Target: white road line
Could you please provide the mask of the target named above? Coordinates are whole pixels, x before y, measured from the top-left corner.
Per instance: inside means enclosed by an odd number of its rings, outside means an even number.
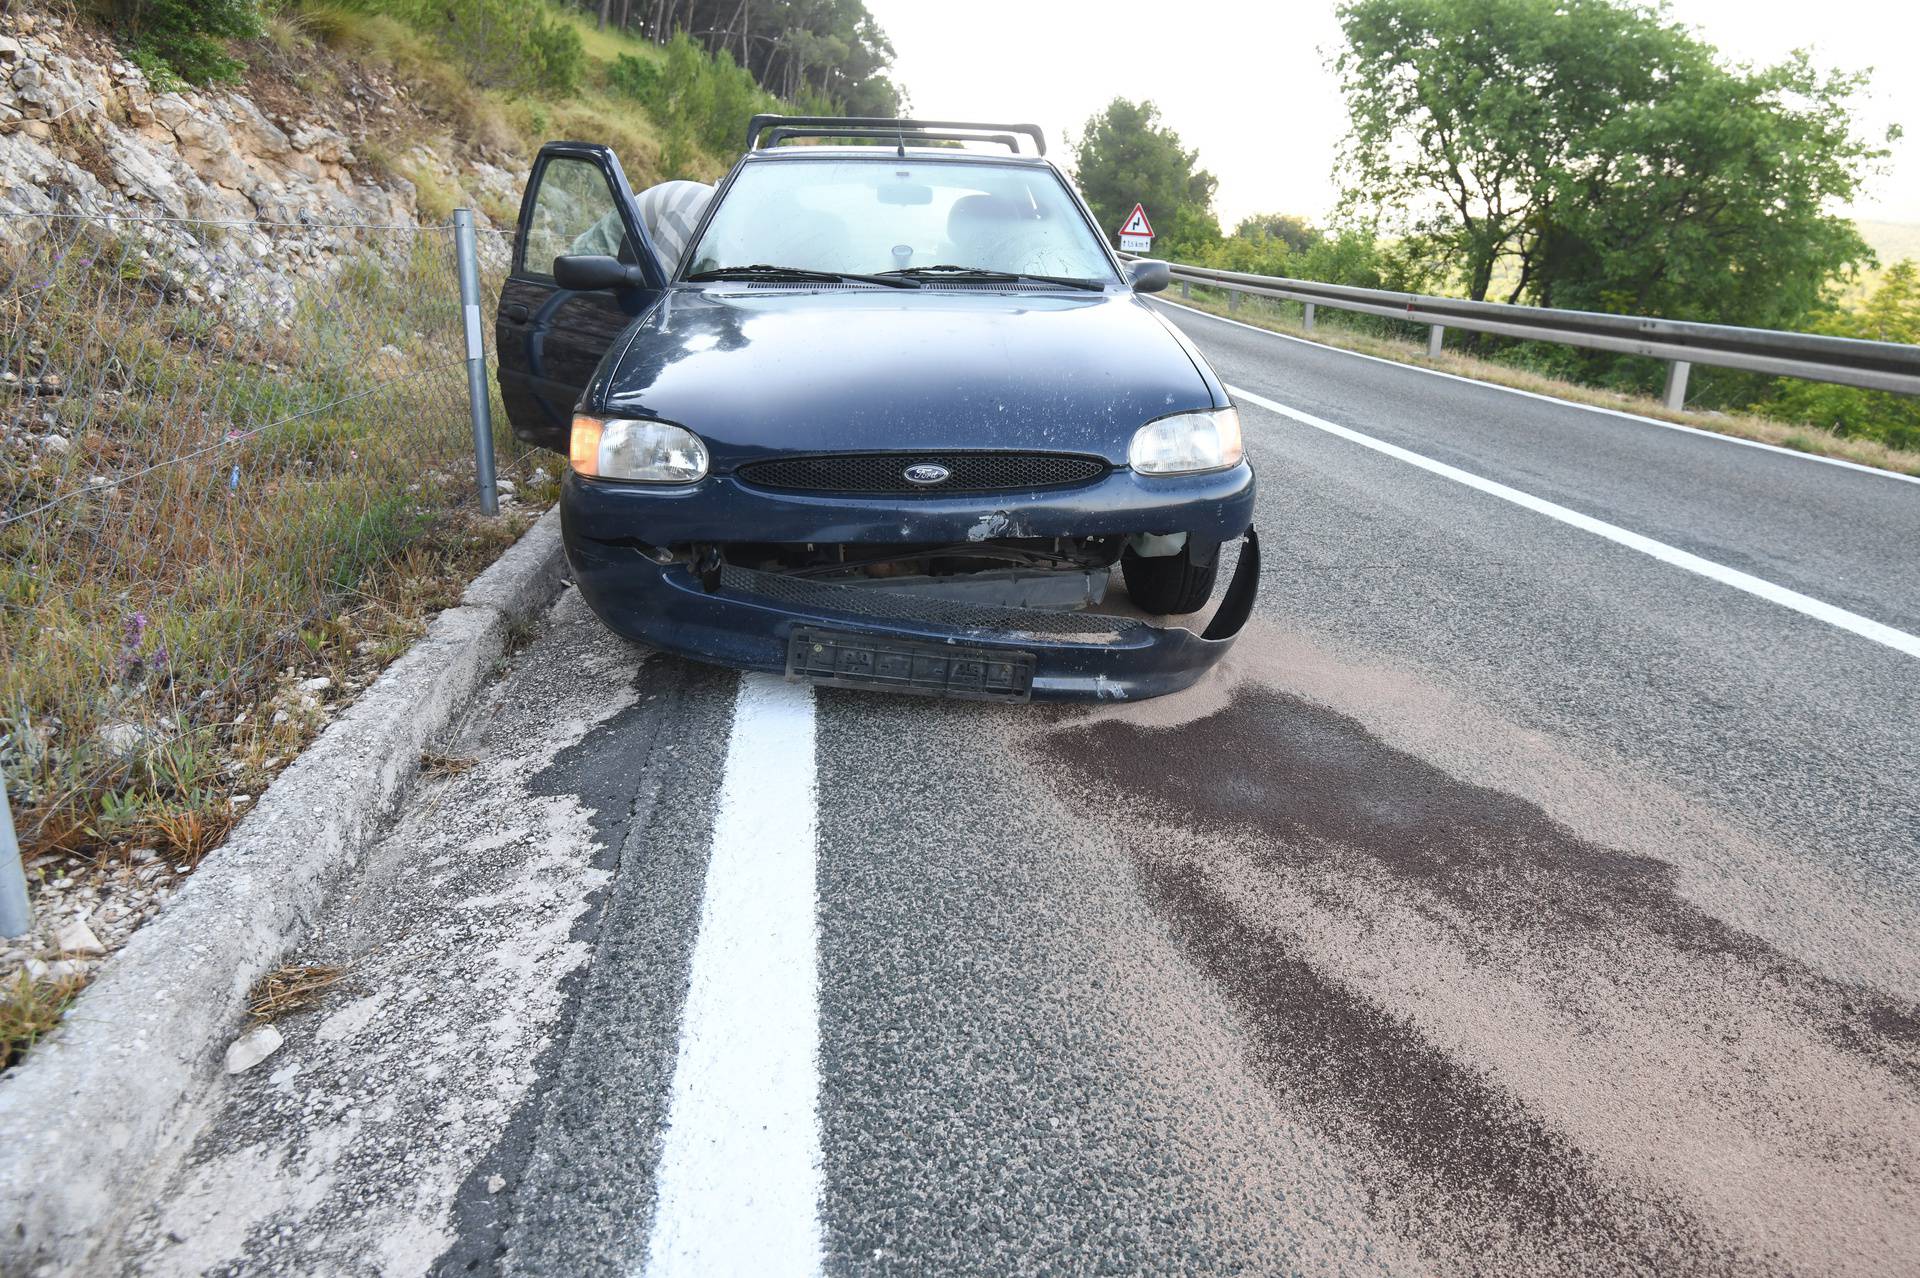
[[[658,1173],[658,1204],[648,1243],[645,1272],[651,1278],[740,1275],[756,1278],[818,1274],[822,1263],[818,1211],[822,1174],[817,1110],[818,1074],[815,719],[812,689],[768,674],[742,677],[725,764]]]
[[[1240,388],[1226,386],[1230,396],[1336,436],[1650,556],[1661,561],[1753,595],[1914,657],[1920,657],[1920,636],[1916,636],[1773,583],[1405,449]]]
[[[1901,482],[1920,484],[1920,476],[1908,475],[1842,459],[1814,454],[1618,409],[1571,400],[1351,350],[1220,316],[1167,298],[1155,298],[1159,302],[1205,318],[1284,341],[1293,342],[1407,371],[1412,371],[1565,407],[1614,417],[1693,435],[1704,439],[1763,450],[1799,460],[1835,466]]]

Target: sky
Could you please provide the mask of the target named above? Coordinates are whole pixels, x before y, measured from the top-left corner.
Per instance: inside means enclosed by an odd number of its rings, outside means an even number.
[[[1154,99],[1164,119],[1219,180],[1216,210],[1228,228],[1248,213],[1274,211],[1325,217],[1337,198],[1330,171],[1345,125],[1336,78],[1325,63],[1340,45],[1333,0],[1184,0],[1174,3],[1046,0],[866,0],[896,47],[896,80],[907,89],[916,116],[1040,123],[1047,132],[1051,154],[1062,158],[1085,121],[1116,96]],[[1912,0],[1824,0],[1817,4],[1779,0],[1670,0],[1669,13],[1737,61],[1770,62],[1798,47],[1810,48],[1820,66],[1875,69],[1871,93],[1859,112],[1863,126],[1877,139],[1890,123],[1902,123],[1910,137],[1895,145],[1889,168],[1849,211],[1857,218],[1920,223],[1920,4]]]

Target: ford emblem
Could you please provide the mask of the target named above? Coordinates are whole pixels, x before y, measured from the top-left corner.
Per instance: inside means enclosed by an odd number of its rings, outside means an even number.
[[[936,485],[944,482],[952,476],[948,467],[932,463],[921,463],[907,467],[903,472],[903,478],[912,484],[924,486]]]

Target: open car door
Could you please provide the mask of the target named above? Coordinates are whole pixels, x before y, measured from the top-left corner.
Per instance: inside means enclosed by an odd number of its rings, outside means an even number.
[[[666,281],[618,160],[609,148],[594,143],[552,142],[541,147],[522,201],[510,274],[501,292],[496,318],[497,375],[506,412],[517,439],[562,452],[567,451],[573,410],[604,353],[620,334],[658,299]],[[569,255],[606,255],[641,267],[646,286],[586,291],[564,289],[554,280],[554,258]]]

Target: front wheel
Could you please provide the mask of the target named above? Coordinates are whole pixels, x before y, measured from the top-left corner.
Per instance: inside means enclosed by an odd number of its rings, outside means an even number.
[[[1193,545],[1190,541],[1177,555],[1142,557],[1129,548],[1123,552],[1122,569],[1128,595],[1136,606],[1152,615],[1180,615],[1195,612],[1205,605],[1213,592],[1219,564],[1218,547],[1207,548],[1205,563],[1195,563]]]

